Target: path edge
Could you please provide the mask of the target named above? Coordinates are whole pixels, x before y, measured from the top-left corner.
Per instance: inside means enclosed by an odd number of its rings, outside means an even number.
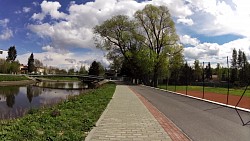
[[[147,109],[154,117],[158,122],[164,130],[170,137],[173,141],[192,141],[192,139],[188,137],[188,135],[183,132],[177,125],[168,118],[160,111],[145,98],[143,96],[136,92],[129,86],[129,88],[139,99]],[[171,129],[168,130],[165,126],[167,125],[163,124],[167,122],[171,127],[172,125]],[[177,135],[178,133],[178,136],[182,136],[182,138],[178,137],[176,137]],[[159,114],[159,117],[157,117],[157,115],[155,114]],[[152,108],[151,110],[148,108]],[[157,112],[155,113],[152,112]],[[173,133],[174,132],[176,133]]]

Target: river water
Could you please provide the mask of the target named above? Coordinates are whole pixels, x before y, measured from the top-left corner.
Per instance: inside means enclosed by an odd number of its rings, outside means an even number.
[[[47,106],[52,105],[60,101],[65,99],[70,95],[77,95],[86,91],[86,85],[81,82],[40,82],[35,84],[23,86],[18,86],[0,87],[0,119],[3,119],[19,117],[25,114],[29,109],[33,108],[37,108],[43,106]]]

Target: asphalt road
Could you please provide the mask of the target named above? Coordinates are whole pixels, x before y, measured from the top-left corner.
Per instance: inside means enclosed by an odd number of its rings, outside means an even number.
[[[150,102],[160,111],[164,114],[171,120],[188,136],[194,141],[250,141],[250,124],[242,126],[242,122],[234,109],[225,107],[210,103],[190,98],[183,96],[162,91],[150,88],[143,86],[130,86],[130,88],[143,96]],[[240,111],[240,113],[244,121],[245,122],[250,121],[250,113],[246,112]]]

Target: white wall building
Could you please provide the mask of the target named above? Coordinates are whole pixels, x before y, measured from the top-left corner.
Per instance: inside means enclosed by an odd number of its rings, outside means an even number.
[[[7,55],[8,55],[8,51],[0,49],[0,59],[6,59]]]

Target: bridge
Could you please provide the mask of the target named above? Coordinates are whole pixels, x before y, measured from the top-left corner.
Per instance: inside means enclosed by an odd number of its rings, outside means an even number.
[[[33,75],[31,74],[27,76],[32,77],[36,77],[34,78],[43,77],[48,77],[46,78],[53,77],[72,77],[70,78],[75,77],[77,78],[84,83],[90,84],[91,83],[96,83],[101,81],[104,80],[104,77],[100,76],[90,75],[70,75],[60,74],[44,75]]]

